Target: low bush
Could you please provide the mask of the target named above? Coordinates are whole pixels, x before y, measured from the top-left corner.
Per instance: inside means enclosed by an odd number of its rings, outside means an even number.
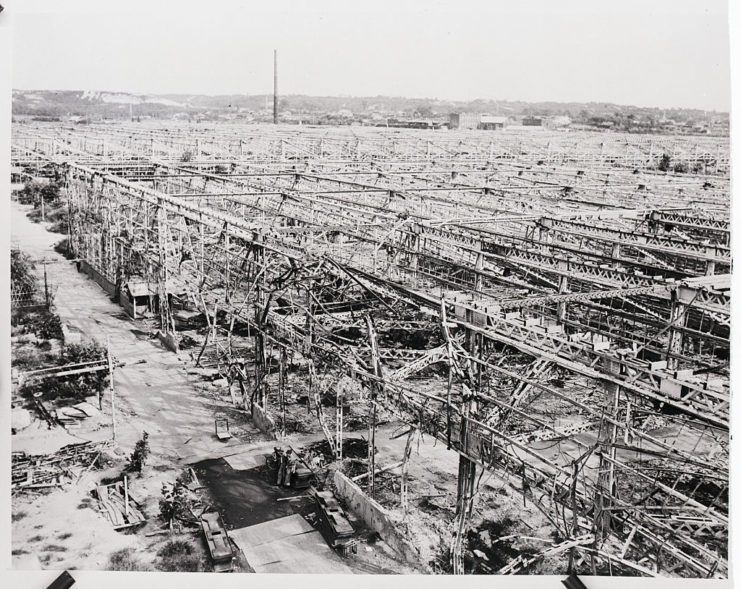
[[[26,183],[24,187],[18,194],[18,201],[23,204],[31,204],[35,206],[40,206],[42,198],[45,204],[54,202],[58,200],[61,194],[62,186],[59,181],[52,180],[48,183],[42,183],[34,181]]]
[[[106,369],[101,371],[47,378],[41,381],[33,381],[23,386],[20,391],[23,396],[29,399],[38,394],[44,400],[65,399],[80,400],[103,391],[108,383],[108,373]],[[85,343],[63,345],[59,354],[53,355],[47,354],[44,358],[46,367],[53,366],[62,366],[70,364],[78,364],[106,359],[106,349],[96,342],[92,341]]]
[[[35,266],[29,255],[17,249],[11,249],[11,289],[14,291],[31,292],[35,292],[37,286],[35,274]]]
[[[163,483],[162,490],[162,496],[159,502],[160,515],[165,522],[171,526],[176,521],[188,523],[193,523],[192,504],[182,478],[179,477],[173,485]]]
[[[58,315],[47,310],[31,313],[21,319],[19,323],[26,326],[28,330],[34,334],[37,338],[46,340],[55,339],[63,341],[64,338],[61,321]]]
[[[109,561],[107,566],[107,570],[118,571],[152,571],[151,567],[134,554],[132,548],[127,548],[115,552],[109,557]]]
[[[143,468],[150,453],[150,449],[148,439],[149,435],[145,430],[140,440],[138,440],[132,453],[127,470],[141,473]]]
[[[74,254],[71,250],[71,246],[68,238],[64,238],[56,244],[55,243],[54,249],[56,252],[64,256],[68,259],[74,259]]]
[[[159,570],[167,572],[196,572],[202,570],[201,557],[191,543],[185,540],[180,540],[176,539],[166,543],[157,553],[158,561],[156,565]]]

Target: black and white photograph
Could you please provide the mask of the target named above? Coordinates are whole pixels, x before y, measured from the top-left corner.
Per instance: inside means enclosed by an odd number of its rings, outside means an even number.
[[[3,387],[9,566],[13,571],[210,573],[208,584],[233,575],[498,575],[534,576],[585,577],[716,579],[730,584],[731,446],[731,43],[728,2],[720,0],[387,1],[57,2],[15,0],[0,10],[0,35],[10,35],[7,173],[3,172],[8,273]],[[157,586],[184,587],[175,575],[158,576]]]

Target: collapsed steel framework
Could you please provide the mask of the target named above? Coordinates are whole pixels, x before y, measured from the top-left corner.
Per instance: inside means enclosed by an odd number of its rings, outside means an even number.
[[[706,138],[658,138],[590,133],[486,134],[326,130],[223,125],[210,129],[126,125],[50,126],[19,125],[14,129],[13,162],[37,176],[50,167],[66,170],[71,245],[76,255],[117,288],[131,277],[148,282],[157,294],[160,329],[176,338],[178,308],[200,309],[211,327],[203,345],[227,377],[235,404],[273,411],[267,400],[277,385],[280,406],[291,379],[286,358],[301,358],[316,399],[345,376],[360,384],[370,408],[370,441],[378,406],[459,454],[457,529],[452,554],[454,572],[463,572],[464,536],[473,507],[478,470],[490,470],[535,504],[551,522],[572,566],[634,575],[727,576],[728,501],[730,248],[728,141]],[[341,452],[342,394],[335,419],[318,414],[328,437]],[[659,173],[656,162],[666,153],[695,173]],[[435,365],[447,366],[447,385],[429,387],[424,372]],[[399,333],[416,333],[420,346],[398,347]],[[375,466],[371,443],[368,480],[372,492]],[[522,558],[504,569],[510,573],[532,562]],[[254,357],[254,372],[246,368],[246,356]],[[321,387],[317,374],[332,377]],[[236,337],[245,327],[251,338]]]

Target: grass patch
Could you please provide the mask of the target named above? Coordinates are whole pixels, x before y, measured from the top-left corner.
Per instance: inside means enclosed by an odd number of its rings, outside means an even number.
[[[59,535],[56,537],[60,540],[65,540],[69,538],[73,535],[71,532],[66,532],[64,533]]]
[[[197,552],[193,544],[185,540],[171,540],[164,545],[157,553],[158,558],[157,567],[159,570],[167,572],[196,572],[202,570],[201,557]]]
[[[54,544],[50,544],[46,546],[42,549],[42,550],[46,552],[65,552],[68,550],[66,546],[58,545]]]
[[[107,570],[122,571],[152,571],[151,567],[134,554],[132,549],[128,548],[114,552],[109,558],[109,561],[107,566]]]
[[[19,556],[27,554],[31,554],[29,552],[23,549],[14,549],[11,554],[13,555],[11,556]]]
[[[42,309],[42,310],[20,313],[15,316],[16,334],[33,334],[38,340],[46,340],[55,339],[63,343],[64,338],[61,321],[58,315],[51,311]]]
[[[11,517],[12,522],[14,523],[19,521],[23,519],[28,515],[25,511],[18,511],[20,512],[13,513]]]
[[[30,538],[29,537],[29,542],[37,542],[41,541],[45,539],[45,537],[40,535],[36,535]]]

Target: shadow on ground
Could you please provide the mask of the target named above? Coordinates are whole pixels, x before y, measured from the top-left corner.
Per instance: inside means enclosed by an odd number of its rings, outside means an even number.
[[[202,461],[193,465],[201,483],[206,486],[212,499],[214,509],[219,511],[227,529],[236,529],[299,513],[306,515],[311,509],[312,502],[306,496],[299,499],[279,501],[279,500],[305,495],[305,490],[278,487],[274,485],[266,466],[262,466],[246,470],[235,470],[222,458]]]

